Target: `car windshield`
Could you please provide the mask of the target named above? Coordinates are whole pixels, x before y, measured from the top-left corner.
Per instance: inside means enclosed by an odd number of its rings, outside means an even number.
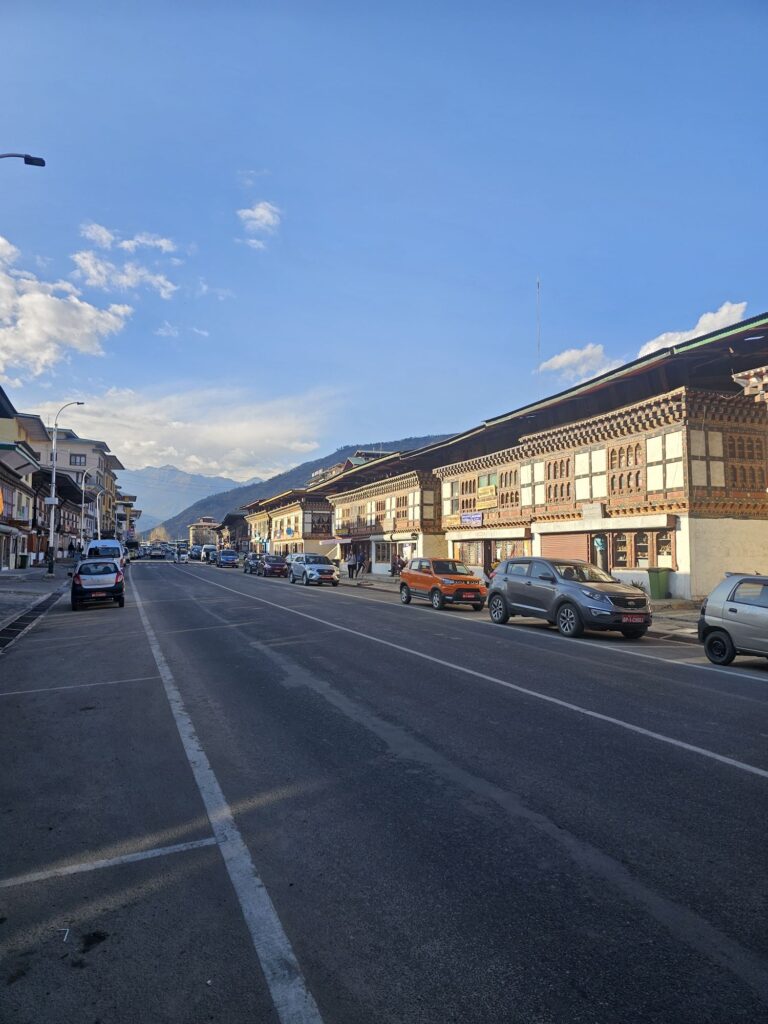
[[[610,583],[615,582],[610,575],[598,567],[590,563],[576,562],[571,562],[567,563],[555,563],[555,568],[559,576],[566,580],[574,580],[580,582],[603,583]]]
[[[236,556],[236,552],[233,550],[229,549],[225,549],[220,552],[221,556]]]
[[[305,556],[305,564],[314,564],[327,565],[331,564],[329,560],[326,556],[322,555],[316,555],[310,554]]]
[[[269,564],[284,564],[284,559],[280,557],[274,556],[265,556],[264,561]]]
[[[439,573],[459,575],[471,575],[470,571],[462,562],[453,560],[434,560],[432,564],[435,572]]]
[[[81,564],[79,568],[79,574],[88,576],[109,575],[116,574],[118,569],[115,563],[111,562],[89,562]]]

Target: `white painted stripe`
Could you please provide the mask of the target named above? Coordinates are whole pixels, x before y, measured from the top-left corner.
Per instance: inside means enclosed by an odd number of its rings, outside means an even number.
[[[323,1024],[316,1004],[306,985],[295,955],[266,888],[257,873],[247,846],[235,822],[234,817],[196,733],[192,722],[149,620],[135,582],[131,579],[130,583],[153,657],[156,663],[180,737],[249,931],[278,1016],[282,1024]]]
[[[161,678],[157,674],[152,676],[138,677],[116,680],[111,680],[65,686],[51,687],[12,691],[0,692],[0,698],[13,696],[71,690],[77,690],[83,688],[88,688],[107,685],[118,685],[124,683],[153,680]]]
[[[237,593],[242,596],[332,628],[402,652],[469,676],[480,679],[533,698],[599,721],[619,727],[628,731],[761,777],[768,779],[768,770],[763,769],[709,750],[584,707],[495,677],[369,634],[253,595],[237,591],[202,576],[198,578],[214,586]],[[567,640],[570,645],[575,641]]]
[[[8,878],[0,881],[0,889],[44,881],[54,878],[67,876],[112,867],[120,866],[141,861],[170,855],[204,847],[215,845],[217,841],[213,836],[204,839],[147,850],[112,858],[67,865],[51,869]]]

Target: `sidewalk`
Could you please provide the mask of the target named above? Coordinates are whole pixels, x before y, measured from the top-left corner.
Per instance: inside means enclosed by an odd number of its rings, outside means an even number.
[[[55,574],[52,578],[47,573],[47,566],[38,566],[28,569],[22,569],[0,572],[0,630],[49,595],[70,585],[67,573],[73,563],[69,560],[62,560],[56,563]]]
[[[660,637],[682,642],[697,643],[697,626],[701,601],[667,600],[653,600],[653,625],[649,631],[649,636]],[[362,590],[371,589],[397,594],[399,590],[400,579],[385,575],[371,574],[352,580],[347,578],[345,569],[342,569],[340,583],[348,587],[356,587]]]

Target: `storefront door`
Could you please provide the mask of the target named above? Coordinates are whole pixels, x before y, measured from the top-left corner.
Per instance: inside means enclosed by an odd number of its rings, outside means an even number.
[[[597,534],[592,537],[591,550],[592,548],[592,562],[607,573],[608,569],[608,547],[607,536],[604,534]]]

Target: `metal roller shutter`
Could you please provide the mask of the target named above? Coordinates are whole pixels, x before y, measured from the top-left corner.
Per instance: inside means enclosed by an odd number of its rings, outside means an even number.
[[[569,558],[589,560],[589,533],[575,533],[573,534],[561,534],[541,535],[541,553],[544,558]]]

